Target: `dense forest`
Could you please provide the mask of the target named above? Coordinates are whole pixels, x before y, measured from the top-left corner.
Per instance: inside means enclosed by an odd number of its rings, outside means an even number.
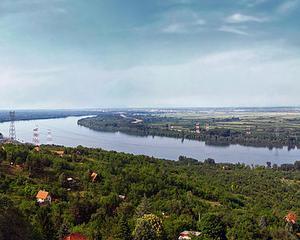
[[[138,156],[99,149],[90,149],[82,147],[70,148],[51,146],[34,147],[30,145],[15,145],[7,144],[0,147],[0,239],[24,239],[48,240],[61,239],[70,233],[78,232],[90,239],[148,240],[155,239],[178,239],[180,233],[186,230],[199,231],[201,236],[191,238],[206,240],[210,239],[231,240],[275,239],[279,240],[298,239],[299,225],[296,218],[300,213],[300,162],[278,166],[269,163],[265,166],[248,167],[242,164],[216,164],[212,158],[202,162],[182,156],[176,161],[163,160],[145,156]],[[52,201],[41,204],[36,201],[40,191],[50,194]]]
[[[273,118],[269,116],[261,117],[255,117],[245,119],[237,117],[225,117],[217,118],[211,117],[207,118],[191,117],[186,113],[179,116],[165,116],[155,113],[144,113],[126,112],[126,115],[115,112],[101,113],[96,117],[83,118],[78,121],[78,124],[98,131],[121,132],[134,135],[149,136],[163,136],[184,139],[200,140],[210,145],[223,145],[238,144],[248,146],[276,148],[281,148],[286,146],[290,149],[300,146],[300,128],[299,130],[300,120],[297,118],[289,119]]]
[[[17,121],[24,120],[29,120],[46,119],[59,118],[63,118],[71,116],[81,116],[94,115],[99,113],[99,111],[89,110],[19,110],[15,112],[15,119],[13,119]],[[9,111],[5,111],[1,110],[0,113],[0,122],[6,122],[11,120],[10,118]]]

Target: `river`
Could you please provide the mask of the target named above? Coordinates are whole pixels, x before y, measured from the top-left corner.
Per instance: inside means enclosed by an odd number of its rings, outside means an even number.
[[[140,154],[173,160],[177,160],[180,155],[191,157],[201,160],[208,158],[212,158],[219,162],[226,162],[265,165],[267,161],[278,164],[287,163],[292,163],[297,160],[300,160],[300,149],[288,150],[287,148],[270,150],[267,148],[249,147],[237,145],[223,146],[209,146],[202,142],[191,140],[185,140],[163,137],[154,137],[150,136],[146,137],[136,136],[129,135],[117,132],[118,133],[99,132],[77,125],[77,121],[83,117],[69,117],[67,118],[39,120],[23,121],[19,121],[15,123],[17,136],[18,140],[24,142],[32,142],[33,138],[33,128],[39,127],[40,143],[47,143],[47,133],[50,128],[54,144],[74,147],[80,145],[88,147],[98,147],[103,149],[136,154]],[[0,123],[0,132],[7,136],[10,123]]]

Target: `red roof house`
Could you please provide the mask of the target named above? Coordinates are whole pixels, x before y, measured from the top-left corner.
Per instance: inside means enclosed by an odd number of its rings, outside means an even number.
[[[37,193],[36,198],[38,203],[40,204],[51,203],[51,197],[49,193],[49,192],[42,190],[41,190]]]
[[[287,216],[285,218],[286,222],[294,224],[297,222],[297,215],[295,213],[291,212],[289,212]]]
[[[64,238],[64,240],[88,240],[88,238],[83,235],[79,233],[73,233],[69,235]]]
[[[179,237],[178,240],[191,240],[193,236],[194,237],[197,237],[201,235],[201,232],[191,231],[184,231],[182,232],[181,232]]]

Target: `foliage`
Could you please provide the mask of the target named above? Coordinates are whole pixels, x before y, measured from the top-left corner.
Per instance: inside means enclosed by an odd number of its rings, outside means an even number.
[[[9,199],[4,196],[0,195],[0,240],[8,240],[6,239],[15,240],[30,240],[31,238],[31,233],[30,231],[31,227],[28,223],[25,218],[22,214],[13,204]]]
[[[140,111],[127,111],[125,115],[113,111],[111,112],[99,113],[98,116],[80,119],[77,124],[90,128],[94,130],[114,132],[120,131],[128,134],[146,136],[165,136],[174,138],[199,140],[212,145],[220,145],[239,144],[249,146],[269,147],[269,148],[286,146],[290,149],[300,146],[300,132],[298,125],[300,122],[298,114],[293,118],[283,113],[275,115],[273,111],[266,113],[250,112],[245,115],[241,113],[235,112],[231,113],[239,116],[233,118],[229,113],[228,117],[224,117],[224,113],[220,112],[214,112],[213,116],[204,115],[200,112],[189,112],[188,113],[178,111],[174,113],[168,113]],[[196,124],[198,124],[199,128],[196,132]]]
[[[76,148],[66,148],[54,146],[41,146],[39,152],[34,151],[33,146],[7,144],[0,147],[5,156],[0,164],[0,238],[17,240],[20,233],[25,239],[58,239],[70,232],[80,232],[92,239],[168,239],[173,240],[178,238],[181,231],[202,231],[201,239],[269,239],[280,240],[297,238],[299,224],[286,223],[284,217],[290,212],[300,215],[300,172],[298,168],[298,162],[287,168],[285,165],[274,168],[257,166],[252,168],[242,164],[220,164],[210,160],[203,163],[187,157],[181,157],[179,161],[170,161],[135,155],[80,147]],[[47,190],[52,195],[52,204],[48,206],[37,206],[35,196],[39,190]],[[98,180],[93,182],[89,173],[94,172],[101,176]],[[10,161],[18,158],[24,163],[11,165]],[[59,157],[56,153],[59,149],[65,154]]]
[[[213,214],[206,214],[206,215],[202,217],[201,221],[199,223],[199,228],[202,233],[204,236],[205,237],[210,238],[216,240],[225,240],[226,238],[226,226],[223,222],[222,218],[220,216]]]
[[[162,222],[160,218],[153,214],[145,214],[145,215],[137,219],[135,229],[133,233],[134,237],[134,240],[157,240],[162,239],[163,230],[162,227]]]

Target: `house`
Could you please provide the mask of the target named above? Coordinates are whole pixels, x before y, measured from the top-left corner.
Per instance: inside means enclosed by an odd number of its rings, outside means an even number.
[[[182,232],[181,232],[179,237],[178,240],[191,240],[193,236],[194,237],[197,237],[201,235],[201,232],[191,231],[184,231]]]
[[[49,192],[42,190],[41,190],[37,193],[36,197],[37,201],[37,203],[41,205],[45,204],[49,204],[47,203],[51,204],[51,197],[49,193]]]
[[[40,152],[40,147],[39,146],[35,146],[34,149],[35,150],[33,151]]]
[[[88,238],[83,235],[79,233],[73,233],[69,235],[64,238],[64,240],[88,240]]]
[[[90,175],[90,177],[92,181],[92,182],[96,182],[98,179],[98,174],[96,172],[92,172]]]
[[[284,218],[286,222],[294,224],[297,222],[297,215],[295,213],[291,212],[289,212],[285,218]]]
[[[118,196],[121,200],[125,200],[126,198],[126,196],[124,195],[118,195]]]
[[[196,132],[196,133],[200,133],[200,124],[198,123],[197,122],[195,126]]]
[[[222,170],[231,170],[231,169],[230,165],[226,165],[226,163],[222,168]]]
[[[64,155],[64,150],[54,150],[56,151],[51,151],[61,157],[65,156]]]

